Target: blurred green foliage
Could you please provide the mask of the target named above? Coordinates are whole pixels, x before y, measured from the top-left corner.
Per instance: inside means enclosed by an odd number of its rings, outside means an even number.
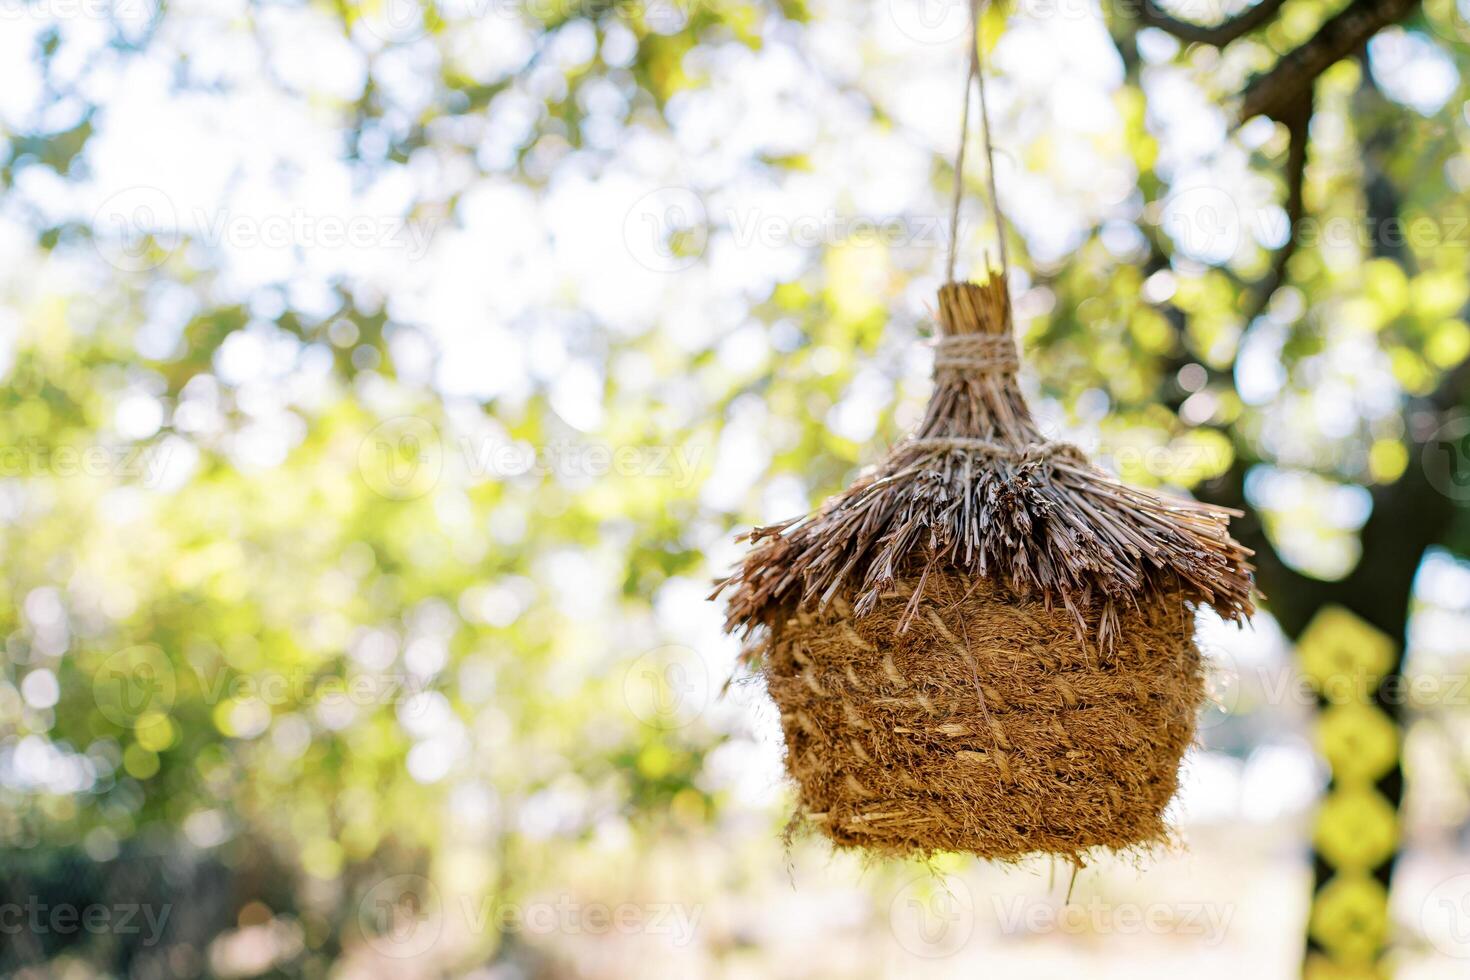
[[[420,334],[369,281],[333,280],[329,303],[298,309],[288,281],[241,294],[210,242],[137,241],[133,269],[68,263],[107,234],[84,214],[27,206],[31,190],[85,180],[108,91],[76,82],[74,35],[96,25],[59,24],[36,31],[29,64],[65,125],[6,123],[0,169],[14,224],[29,227],[24,276],[50,263],[72,275],[63,287],[6,281],[14,321],[0,402],[0,626],[7,654],[0,682],[0,834],[7,883],[81,881],[93,863],[178,859],[230,869],[233,892],[179,940],[193,944],[254,921],[256,902],[301,924],[303,949],[286,972],[315,975],[361,937],[355,911],[384,873],[465,874],[466,886],[513,897],[540,880],[548,842],[585,840],[625,824],[657,837],[711,826],[728,802],[706,763],[738,726],[709,710],[676,725],[651,724],[628,705],[635,663],[650,650],[687,641],[658,606],[697,603],[731,532],[770,515],[763,487],[788,485],[810,505],[899,435],[924,397],[922,367],[907,354],[940,252],[820,242],[789,275],[751,291],[737,320],[759,333],[757,357],[723,356],[720,337],[681,346],[665,330],[613,328],[583,314],[571,344],[608,367],[590,383],[603,413],[592,432],[566,423],[543,376],[503,399],[448,396],[400,364],[398,342]],[[1315,227],[1362,227],[1374,186],[1391,188],[1396,217],[1434,232],[1421,242],[1303,240],[1266,315],[1246,322],[1252,288],[1271,256],[1251,227],[1231,254],[1206,260],[1183,254],[1165,219],[1172,186],[1145,91],[1168,76],[1223,104],[1247,76],[1311,33],[1334,4],[1291,2],[1280,22],[1224,53],[1146,35],[1147,59],[1110,9],[1122,81],[1106,96],[1121,125],[1076,137],[1126,166],[1123,202],[1056,256],[1028,256],[1024,233],[1013,240],[1030,380],[1049,425],[1084,430],[1122,477],[1247,504],[1290,572],[1322,583],[1348,575],[1363,520],[1325,515],[1314,493],[1394,485],[1418,469],[1421,448],[1466,392],[1446,385],[1470,355],[1466,274],[1470,137],[1463,45],[1421,18],[1409,26],[1452,57],[1460,79],[1439,113],[1425,118],[1386,96],[1355,60],[1322,77],[1305,196]],[[810,14],[804,3],[711,1],[688,5],[597,4],[496,9],[533,42],[514,69],[473,77],[449,54],[468,25],[462,10],[426,5],[402,36],[374,34],[370,7],[312,3],[374,67],[351,99],[282,88],[317,109],[339,156],[363,175],[427,159],[470,179],[420,182],[405,215],[455,225],[462,194],[488,175],[542,194],[563,171],[607,158],[606,115],[586,108],[606,82],[622,95],[612,121],[623,138],[668,130],[690,95],[720,85],[719,53],[801,41]],[[177,6],[166,4],[145,22],[105,22],[107,58],[159,57],[178,93],[226,93],[233,81],[181,47],[158,48]],[[478,452],[563,446],[632,450],[635,465],[591,478],[555,467],[496,479]],[[1258,120],[1224,141],[1273,196],[1286,147],[1284,131]],[[702,496],[747,443],[728,436],[744,411],[769,462],[733,503]],[[1009,122],[1024,171],[1049,179],[1065,168],[1066,134]],[[275,366],[268,384],[238,385],[220,376],[232,340],[248,333]],[[510,96],[530,120],[510,160],[478,158],[482,121],[511,114]],[[895,106],[839,77],[836,104],[892,137]],[[161,347],[140,341],[169,289],[189,298],[178,341]],[[1252,497],[1248,475],[1282,471],[1309,479],[1307,496]],[[798,152],[753,155],[774,180],[819,169],[823,158]],[[831,423],[836,410],[861,389],[876,423],[872,439]],[[936,149],[921,178],[936,213],[952,175]],[[570,65],[547,54],[574,31],[592,33],[592,55]],[[413,100],[383,84],[390,58],[412,56]],[[231,31],[257,45],[267,4],[244,4]],[[493,930],[462,952],[463,964],[511,955]],[[1465,553],[1463,501],[1433,542]],[[528,337],[582,312],[572,295],[544,322],[517,325]],[[716,694],[729,664],[707,655],[709,678],[677,675]],[[990,13],[987,38],[1004,73],[1004,16]],[[202,873],[193,887],[161,875],[183,897],[219,886]],[[977,220],[962,245],[974,257],[989,240]],[[104,950],[97,958],[124,966],[145,952]],[[1276,383],[1241,390],[1241,378],[1275,371]],[[125,423],[127,411],[158,412],[156,425]]]

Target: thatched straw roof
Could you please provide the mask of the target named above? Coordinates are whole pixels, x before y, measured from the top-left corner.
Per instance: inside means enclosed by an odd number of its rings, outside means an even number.
[[[853,603],[857,617],[869,612],[900,576],[918,580],[909,611],[917,611],[928,577],[954,570],[981,577],[1016,593],[1063,605],[1082,621],[1082,610],[1102,611],[1099,640],[1110,645],[1117,626],[1116,610],[1170,591],[1214,608],[1225,618],[1242,619],[1252,613],[1250,552],[1228,534],[1230,510],[1129,486],[1088,462],[1078,448],[1042,438],[1018,389],[1006,280],[997,275],[984,284],[950,283],[941,289],[934,390],[923,422],[878,465],[811,515],[756,529],[747,536],[754,546],[739,568],[715,590],[729,592],[728,629],[748,630],[800,609],[820,609],[838,596]]]

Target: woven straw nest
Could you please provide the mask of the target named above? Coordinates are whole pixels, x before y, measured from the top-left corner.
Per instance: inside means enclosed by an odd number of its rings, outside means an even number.
[[[1230,511],[1129,487],[1089,463],[1075,447],[1043,440],[1019,391],[1005,280],[995,276],[982,285],[952,282],[941,289],[934,391],[922,424],[875,468],[810,516],[751,531],[752,551],[715,594],[728,594],[728,629],[741,631],[781,713],[789,772],[799,788],[798,820],[816,826],[840,846],[902,856],[957,850],[1004,862],[1041,852],[1080,862],[1091,848],[1140,848],[1166,839],[1164,817],[1204,694],[1194,630],[1194,608],[1207,604],[1231,620],[1252,613],[1249,553],[1227,534]]]

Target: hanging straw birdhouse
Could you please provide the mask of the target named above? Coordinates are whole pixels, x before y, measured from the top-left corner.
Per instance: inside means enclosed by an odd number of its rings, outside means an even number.
[[[1208,604],[1229,619],[1251,612],[1248,552],[1227,535],[1228,511],[1123,485],[1091,464],[1072,446],[1042,439],[1019,392],[1004,278],[980,285],[952,283],[941,289],[934,392],[922,425],[871,472],[808,517],[752,532],[753,550],[729,580],[729,628],[746,630],[782,719],[789,772],[799,788],[800,815],[841,845],[900,855],[959,850],[1005,861],[1040,852],[1073,858],[1096,846],[1123,849],[1164,839],[1164,816],[1205,690],[1194,637],[1195,607]]]
[[[940,290],[932,395],[923,422],[872,470],[809,516],[752,531],[749,556],[715,592],[728,594],[728,629],[747,634],[750,654],[780,711],[788,771],[798,788],[798,820],[817,827],[838,845],[903,856],[955,850],[1005,862],[1038,853],[1064,856],[1079,866],[1090,848],[1140,848],[1166,839],[1165,814],[1205,691],[1195,638],[1195,609],[1208,605],[1230,620],[1252,613],[1250,552],[1229,537],[1227,510],[1127,486],[1091,464],[1076,447],[1043,439],[1020,392],[1005,273],[979,284],[950,282]],[[978,76],[978,49],[972,49],[971,77]]]

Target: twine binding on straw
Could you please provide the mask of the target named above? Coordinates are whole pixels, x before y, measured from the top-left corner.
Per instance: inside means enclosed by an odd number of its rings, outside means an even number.
[[[1057,442],[1043,442],[1017,446],[1009,446],[986,439],[953,437],[938,438],[909,438],[902,444],[902,448],[944,452],[966,452],[994,459],[1017,463],[1041,462],[1057,458],[1066,458],[1085,463],[1085,455],[1074,445]]]
[[[966,370],[974,372],[1014,373],[1020,368],[1014,337],[1008,332],[999,335],[973,334],[941,335],[933,341],[935,349],[934,368],[935,373],[946,370]]]

